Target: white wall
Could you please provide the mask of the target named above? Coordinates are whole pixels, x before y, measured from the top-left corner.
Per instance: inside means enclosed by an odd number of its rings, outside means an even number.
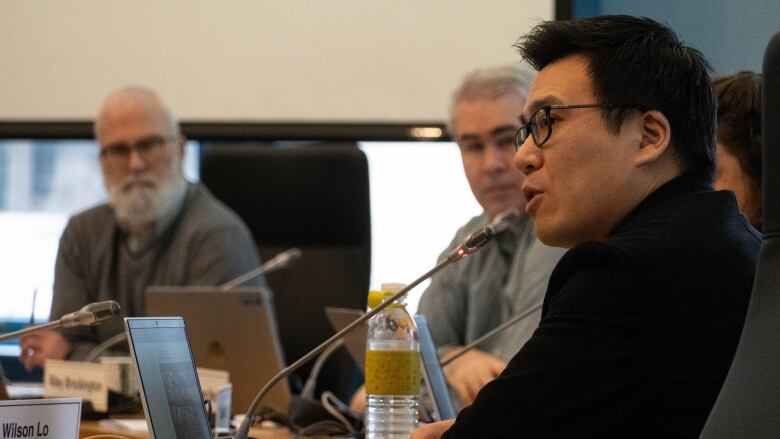
[[[183,120],[202,120],[386,122],[444,121],[449,94],[466,71],[480,66],[519,62],[512,44],[535,23],[553,16],[554,1],[521,0],[450,1],[444,0],[254,0],[232,1],[201,0],[157,1],[83,0],[41,1],[0,0],[0,119],[91,119],[103,98],[111,89],[130,83],[148,85],[158,90]]]

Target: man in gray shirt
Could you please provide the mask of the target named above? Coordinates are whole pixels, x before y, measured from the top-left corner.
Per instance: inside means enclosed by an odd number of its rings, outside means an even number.
[[[545,246],[535,236],[531,219],[524,214],[515,226],[500,234],[483,249],[462,261],[446,268],[434,276],[430,285],[423,294],[417,312],[427,316],[433,337],[444,358],[516,315],[525,314],[518,322],[451,363],[444,370],[448,381],[464,404],[470,404],[478,391],[504,369],[508,360],[524,345],[538,325],[549,275],[565,250]],[[514,139],[532,78],[531,71],[512,66],[474,71],[468,76],[454,94],[450,122],[450,133],[460,149],[465,173],[473,194],[485,212],[473,218],[458,231],[451,244],[441,255],[447,255],[472,232],[488,223],[494,216],[512,208],[523,210],[525,202],[521,189],[523,175],[513,164],[515,152]]]
[[[183,178],[182,163],[186,140],[181,134],[177,120],[153,91],[138,87],[127,87],[114,92],[106,99],[95,123],[95,135],[100,147],[99,159],[109,202],[81,212],[70,219],[61,237],[55,268],[54,292],[50,318],[54,320],[91,302],[117,299],[125,316],[144,315],[144,288],[149,285],[218,285],[259,266],[259,261],[250,232],[239,217],[216,199],[201,185],[188,182]],[[100,326],[70,328],[66,330],[41,332],[22,338],[20,359],[26,368],[42,365],[45,359],[81,359],[98,344],[123,331],[121,319],[113,319]]]
[[[525,314],[518,322],[452,362],[444,370],[448,382],[464,404],[471,404],[476,393],[488,382],[497,377],[538,326],[549,275],[565,250],[545,246],[536,238],[530,218],[523,213],[516,225],[498,235],[478,252],[434,275],[419,304],[417,312],[426,315],[433,338],[444,358],[517,315]],[[533,76],[530,70],[514,66],[476,70],[466,77],[453,96],[449,130],[460,150],[465,174],[473,194],[484,210],[482,214],[471,219],[456,234],[450,245],[441,255],[446,256],[471,233],[490,222],[493,217],[512,208],[522,211],[525,203],[521,189],[523,174],[514,166],[515,134],[520,125],[519,120]],[[365,394],[362,388],[352,399],[351,407],[356,410],[364,409]]]

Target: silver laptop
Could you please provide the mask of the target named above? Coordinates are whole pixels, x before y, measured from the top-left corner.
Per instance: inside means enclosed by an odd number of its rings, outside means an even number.
[[[146,316],[181,316],[186,321],[196,366],[228,371],[233,388],[232,409],[233,413],[244,413],[262,387],[283,368],[284,362],[270,295],[267,290],[260,287],[242,287],[223,292],[218,287],[164,286],[151,286],[146,289]],[[283,381],[274,387],[264,400],[263,405],[270,406],[283,413],[287,412],[291,396],[287,382]]]
[[[180,316],[170,318],[125,318],[125,328],[132,356],[135,361],[143,407],[148,426],[150,439],[211,439],[212,437],[205,407],[183,320]]]

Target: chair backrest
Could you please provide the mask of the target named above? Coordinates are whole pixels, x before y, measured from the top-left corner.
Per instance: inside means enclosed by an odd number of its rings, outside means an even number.
[[[728,375],[700,437],[707,439],[780,438],[780,90],[780,32],[771,39],[764,58],[762,92],[762,119],[763,215],[764,239],[762,244],[752,296],[740,341]]]
[[[295,246],[304,251],[301,259],[289,268],[268,275],[267,280],[272,290],[281,341],[288,364],[296,360],[333,334],[324,312],[326,306],[364,309],[369,284],[371,247],[368,166],[365,154],[355,146],[315,146],[295,148],[252,147],[246,146],[214,147],[203,155],[201,167],[201,179],[213,194],[242,217],[250,229],[263,259],[267,260],[282,250]],[[343,351],[337,353],[326,365],[319,378],[318,390],[333,390],[338,396],[345,397],[355,370],[348,355]],[[296,374],[304,382],[310,369],[308,364]]]

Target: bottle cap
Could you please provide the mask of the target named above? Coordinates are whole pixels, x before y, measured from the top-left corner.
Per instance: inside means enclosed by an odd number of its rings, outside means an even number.
[[[367,303],[369,308],[372,309],[376,307],[382,303],[384,299],[391,297],[406,287],[406,285],[401,283],[381,283],[381,291],[373,290],[369,291]],[[404,305],[404,297],[398,299],[398,305]]]
[[[371,290],[368,294],[367,304],[370,309],[372,309],[381,304],[383,297],[384,299],[385,292],[377,290]]]

